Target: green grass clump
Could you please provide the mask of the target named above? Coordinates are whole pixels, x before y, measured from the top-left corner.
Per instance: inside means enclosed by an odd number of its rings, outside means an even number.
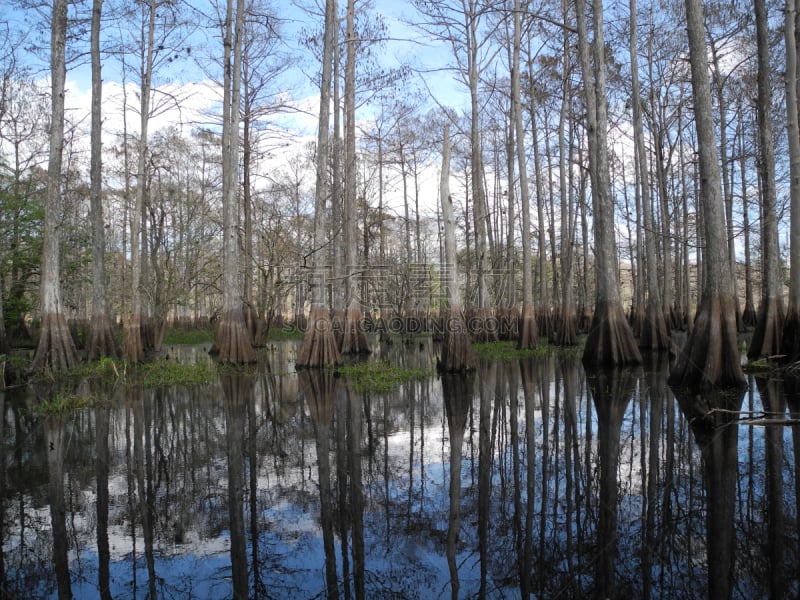
[[[286,325],[282,327],[270,328],[267,338],[271,341],[303,340],[304,332],[293,325]]]
[[[482,358],[498,360],[510,360],[522,358],[539,357],[548,355],[553,349],[545,343],[533,349],[517,349],[515,341],[500,341],[496,342],[474,343],[472,346],[475,353]]]
[[[173,385],[202,385],[216,380],[217,374],[215,366],[209,363],[181,364],[165,360],[160,360],[138,364],[131,364],[122,359],[103,358],[99,360],[83,362],[76,367],[65,371],[58,374],[58,378],[95,378],[107,383],[120,383],[148,388]]]
[[[33,406],[31,412],[36,415],[43,416],[63,414],[71,412],[88,406],[94,403],[94,399],[90,396],[83,396],[79,394],[61,392]]]
[[[143,387],[155,387],[175,385],[202,385],[217,380],[217,374],[215,366],[207,363],[187,364],[182,364],[166,361],[157,361],[152,363],[145,363],[138,365],[132,370],[133,382],[137,383]]]
[[[213,329],[193,328],[195,329],[169,328],[164,333],[163,345],[195,345],[208,343],[212,343],[214,339],[215,333]]]
[[[422,380],[433,375],[433,370],[426,368],[418,368],[402,367],[390,364],[387,360],[377,362],[368,362],[342,366],[337,369],[338,373],[352,382],[354,389],[359,392],[369,392],[384,393],[394,389],[404,382],[416,380]]]

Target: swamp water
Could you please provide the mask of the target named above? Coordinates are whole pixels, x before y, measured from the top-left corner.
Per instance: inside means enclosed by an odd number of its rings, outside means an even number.
[[[358,393],[346,379],[325,372],[293,371],[296,342],[275,343],[249,375],[224,372],[212,385],[145,389],[84,382],[75,387],[107,401],[66,415],[38,417],[26,409],[36,390],[0,392],[3,474],[0,483],[2,514],[1,598],[297,598],[583,598],[791,598],[800,595],[798,508],[800,501],[800,426],[741,423],[742,413],[720,413],[713,428],[690,423],[666,382],[666,362],[625,371],[585,373],[578,358],[560,356],[483,362],[473,377],[446,376],[405,383],[390,393]],[[800,391],[781,381],[751,378],[748,390],[728,400],[731,410],[777,413],[783,419],[800,416]],[[434,348],[423,345],[379,350],[372,357],[412,366],[434,368]]]

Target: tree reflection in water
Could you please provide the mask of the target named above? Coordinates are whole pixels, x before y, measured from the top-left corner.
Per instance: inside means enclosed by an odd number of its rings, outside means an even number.
[[[442,394],[449,441],[449,472],[448,495],[449,503],[446,542],[446,556],[450,576],[451,598],[457,600],[460,588],[457,559],[457,545],[461,524],[462,450],[467,419],[473,396],[474,373],[450,373],[441,375]]]
[[[250,597],[249,590],[245,528],[243,511],[245,486],[244,467],[245,438],[248,407],[252,402],[253,390],[252,376],[243,373],[225,372],[220,375],[224,404],[227,464],[229,521],[230,535],[230,550],[233,594],[234,600],[245,600]]]
[[[330,452],[330,427],[333,416],[336,393],[337,380],[330,370],[304,370],[299,373],[300,386],[306,400],[314,429],[316,449],[320,503],[320,519],[322,531],[325,562],[325,579],[328,599],[339,598],[334,539],[334,515],[331,479]]]
[[[633,393],[635,382],[632,371],[629,369],[593,370],[587,373],[587,380],[597,414],[599,467],[599,494],[597,510],[596,556],[592,559],[596,566],[594,597],[602,599],[614,597],[621,593],[623,583],[617,581],[616,570],[618,563],[618,476],[620,457],[620,441],[622,425]]]
[[[58,597],[63,599],[72,598],[68,552],[67,509],[65,497],[64,474],[64,456],[70,435],[66,430],[66,419],[61,415],[45,417],[45,451],[47,458],[47,470],[48,474],[47,499],[50,506],[50,513],[53,536],[53,564],[57,581]]]
[[[678,394],[678,399],[684,412],[690,420],[690,424],[702,454],[702,467],[706,496],[706,510],[708,582],[708,593],[710,598],[732,598],[736,575],[735,491],[738,468],[738,412],[742,407],[743,393],[738,390],[724,393],[716,392],[700,398]],[[712,413],[704,412],[708,407],[719,410]]]
[[[579,361],[564,355],[481,364],[473,376],[450,375],[401,385],[394,393],[355,392],[348,381],[329,371],[284,372],[291,345],[277,347],[255,374],[224,374],[211,386],[151,390],[92,387],[90,393],[107,398],[105,404],[57,417],[37,417],[24,407],[36,398],[3,396],[2,566],[0,595],[10,597],[223,598],[392,598],[468,597],[607,598],[796,597],[800,594],[798,530],[800,426],[741,423],[741,413],[696,414],[697,402],[679,403],[666,385],[665,360],[627,371],[585,373]],[[755,379],[744,398],[724,398],[729,409],[766,410],[777,420],[800,416],[797,383]],[[402,352],[407,364],[424,364],[436,354],[397,346],[375,353]]]

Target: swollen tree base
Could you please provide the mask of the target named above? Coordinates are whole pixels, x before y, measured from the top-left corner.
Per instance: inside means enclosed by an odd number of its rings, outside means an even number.
[[[539,334],[538,326],[533,305],[530,303],[524,303],[522,309],[522,313],[520,321],[520,332],[517,343],[517,349],[533,349],[537,347]]]
[[[32,365],[32,369],[36,371],[59,371],[77,366],[79,362],[77,351],[65,318],[61,313],[48,313],[43,316],[39,341]]]
[[[470,320],[470,325],[473,332],[473,338],[476,343],[486,343],[499,341],[498,323],[491,308],[485,307],[481,307],[476,310],[474,315]]]
[[[758,321],[758,314],[753,304],[752,300],[748,299],[743,310],[742,317],[742,321],[745,327],[755,327]]]
[[[548,339],[553,335],[554,329],[554,318],[551,310],[546,307],[540,307],[540,310],[535,314],[537,333],[536,331],[537,342],[539,336]]]
[[[800,361],[800,308],[788,311],[784,324],[781,345],[781,353],[784,357],[785,363],[794,363]]]
[[[648,303],[642,316],[639,339],[639,346],[642,351],[647,352],[658,352],[671,349],[672,344],[668,324],[661,306],[652,303]]]
[[[340,364],[341,359],[333,330],[328,308],[321,304],[314,304],[311,309],[308,320],[308,325],[296,361],[296,367],[303,368],[318,368]]]
[[[251,334],[246,323],[241,309],[235,309],[224,312],[220,316],[215,335],[215,340],[209,353],[216,357],[217,361],[223,363],[239,364],[256,363],[256,356],[252,345]]]
[[[144,361],[144,347],[142,338],[141,317],[138,313],[136,314],[130,314],[125,317],[123,325],[123,334],[122,355],[128,362],[137,363]]]
[[[476,361],[473,353],[468,330],[462,313],[459,307],[449,307],[444,317],[444,337],[441,356],[437,361],[437,371],[444,373],[452,373],[473,371],[476,367]]]
[[[640,364],[642,360],[636,339],[626,317],[621,303],[598,302],[595,307],[594,314],[586,341],[582,360],[585,366],[603,367],[608,366],[620,366]]]
[[[102,314],[94,314],[91,318],[89,330],[89,336],[87,348],[87,356],[88,360],[96,360],[104,357],[117,358],[120,356],[120,348],[114,333],[112,322],[108,315]]]
[[[501,340],[513,340],[519,338],[520,330],[520,315],[515,307],[506,307],[498,309],[497,313],[500,331],[499,334]]]
[[[628,320],[635,338],[640,338],[642,333],[645,320],[645,312],[640,303],[635,303],[631,306]]]
[[[781,353],[782,338],[784,325],[784,317],[780,298],[766,298],[762,302],[747,354],[748,358],[752,360],[777,355]]]
[[[741,388],[746,382],[741,365],[737,340],[738,336],[734,299],[714,295],[704,300],[698,310],[692,331],[678,357],[669,377],[670,386],[697,392]]]
[[[578,344],[578,321],[576,307],[572,306],[567,308],[562,308],[558,330],[554,338],[554,343],[559,346],[573,346]]]
[[[352,299],[348,305],[344,320],[344,328],[341,346],[341,354],[367,354],[371,352],[367,338],[363,326],[363,316],[360,305],[357,299]]]

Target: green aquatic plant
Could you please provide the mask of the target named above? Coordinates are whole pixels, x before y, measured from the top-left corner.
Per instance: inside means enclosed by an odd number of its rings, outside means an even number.
[[[272,341],[302,340],[305,332],[293,325],[287,325],[282,327],[274,327],[269,329],[267,340]]]
[[[393,390],[405,382],[423,380],[433,375],[435,371],[431,368],[416,368],[393,365],[387,361],[381,361],[356,363],[336,368],[337,373],[352,383],[354,389],[359,392],[370,392],[383,393]]]
[[[55,394],[51,397],[36,404],[31,407],[31,413],[36,415],[43,416],[68,413],[91,405],[95,403],[95,399],[92,395],[86,396],[76,393],[64,392],[60,392]]]
[[[217,374],[216,367],[210,363],[180,364],[172,361],[162,360],[137,364],[132,364],[122,359],[103,358],[99,360],[84,362],[73,368],[58,373],[57,379],[78,379],[83,378],[98,379],[106,383],[114,383],[118,382],[128,385],[134,385],[142,387],[155,387],[173,385],[202,385],[216,380]],[[54,379],[52,373],[49,378]]]
[[[518,349],[515,341],[500,341],[494,342],[475,343],[472,345],[473,349],[478,356],[485,359],[502,360],[511,360],[515,359],[546,356],[554,351],[554,347],[544,344],[531,349]]]
[[[203,385],[216,380],[218,375],[215,366],[209,363],[181,364],[169,361],[157,361],[152,363],[143,363],[130,370],[132,374],[132,381],[144,387],[155,387],[175,385]]]
[[[187,345],[210,344],[214,342],[214,332],[213,328],[194,328],[190,329],[174,328],[168,328],[164,334],[163,345]]]

